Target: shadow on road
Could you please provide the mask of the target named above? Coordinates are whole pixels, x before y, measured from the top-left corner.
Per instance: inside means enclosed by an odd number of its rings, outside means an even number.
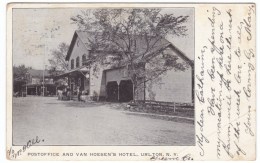
[[[62,101],[59,103],[55,103],[60,105],[62,103],[64,106],[65,107],[84,108],[94,107],[105,106],[110,105],[108,106],[115,107],[113,106],[117,104],[115,104],[110,102],[101,102],[91,101],[87,102],[73,101]],[[53,104],[55,104],[54,102]]]

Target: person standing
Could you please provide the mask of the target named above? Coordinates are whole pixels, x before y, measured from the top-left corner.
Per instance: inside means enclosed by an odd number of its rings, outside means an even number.
[[[81,95],[81,91],[79,86],[78,85],[77,90],[78,101],[81,101],[80,97]]]

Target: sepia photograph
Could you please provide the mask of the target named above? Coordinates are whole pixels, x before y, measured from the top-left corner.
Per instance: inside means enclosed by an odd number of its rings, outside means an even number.
[[[149,8],[145,7],[132,8],[67,8],[12,8],[12,73],[13,77],[12,98],[12,146],[22,146],[29,140],[33,138],[42,140],[37,146],[195,146],[194,75],[195,33],[194,7]]]

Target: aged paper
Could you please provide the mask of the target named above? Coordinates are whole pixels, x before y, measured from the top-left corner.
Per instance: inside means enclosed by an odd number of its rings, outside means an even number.
[[[216,4],[126,3],[75,3],[69,4],[12,3],[7,5],[7,131],[6,158],[12,160],[162,160],[168,161],[207,160],[256,160],[256,60],[256,8],[254,3]]]

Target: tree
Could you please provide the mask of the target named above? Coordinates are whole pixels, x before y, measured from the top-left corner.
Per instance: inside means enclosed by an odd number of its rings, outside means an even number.
[[[28,81],[28,75],[29,77],[28,73],[28,70],[32,69],[30,68],[32,67],[27,67],[24,65],[21,65],[17,66],[13,66],[13,77],[14,81],[21,81],[25,82]]]
[[[29,72],[28,72],[31,68],[32,67],[27,67],[24,65],[21,65],[17,66],[13,66],[13,91],[16,92],[20,92],[22,90],[22,86],[28,82],[29,82],[30,78]]]
[[[51,65],[49,69],[49,73],[54,76],[55,76],[67,70],[68,70],[68,63],[65,59],[65,58],[67,54],[68,48],[69,50],[69,45],[65,44],[67,43],[61,42],[63,43],[60,43],[57,49],[52,50],[52,54],[51,52],[52,57],[49,61],[50,65]]]
[[[102,51],[111,52],[96,55],[93,53],[91,57],[92,62],[91,63],[102,62],[107,59],[107,56],[110,55],[110,64],[118,65],[122,65],[127,67],[128,74],[131,78],[134,88],[134,98],[140,85],[146,81],[153,80],[170,69],[173,69],[183,71],[187,68],[187,62],[180,62],[178,57],[170,54],[164,51],[169,43],[165,38],[166,36],[171,35],[181,37],[186,35],[187,29],[184,24],[187,22],[189,16],[180,16],[176,17],[172,14],[162,14],[160,9],[152,9],[146,8],[142,9],[136,8],[132,8],[128,9],[95,9],[83,11],[81,14],[71,17],[72,23],[77,24],[80,29],[88,32],[90,36],[89,40],[91,51]]]

